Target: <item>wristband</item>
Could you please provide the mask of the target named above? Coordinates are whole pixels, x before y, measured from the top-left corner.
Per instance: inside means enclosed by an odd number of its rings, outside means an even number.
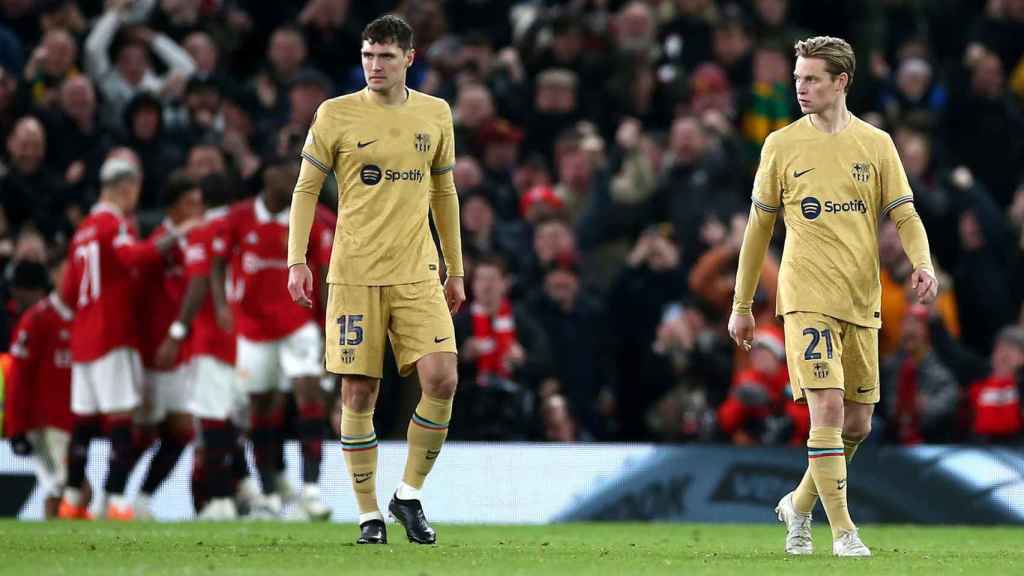
[[[176,340],[180,340],[184,339],[188,332],[188,328],[181,321],[176,321],[170,326],[168,334],[172,339]]]

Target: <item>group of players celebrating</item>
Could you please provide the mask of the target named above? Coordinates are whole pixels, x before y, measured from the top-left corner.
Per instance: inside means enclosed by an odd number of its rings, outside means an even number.
[[[360,544],[387,543],[387,532],[376,494],[378,441],[372,420],[383,366],[385,338],[389,338],[402,376],[417,372],[423,393],[408,426],[408,456],[403,479],[387,507],[414,543],[434,543],[437,535],[425,518],[420,491],[444,444],[456,386],[456,351],[452,317],[464,301],[458,200],[452,177],[455,148],[451,110],[443,100],[406,88],[406,72],[415,57],[412,30],[403,19],[388,14],[370,23],[363,32],[362,59],[367,88],[322,103],[304,144],[300,168],[286,160],[267,167],[262,195],[227,207],[183,178],[171,178],[167,221],[147,240],[137,240],[130,218],[142,183],[136,163],[114,155],[101,168],[102,198],[73,238],[59,298],[45,299],[25,318],[70,333],[73,424],[59,516],[87,517],[83,484],[88,441],[104,432],[110,437],[111,454],[105,487],[107,518],[142,517],[152,494],[192,437],[193,421],[200,425],[208,499],[199,517],[234,518],[236,491],[255,491],[238,441],[239,429],[248,428],[261,493],[255,497],[256,509],[276,514],[291,491],[281,479],[286,390],[294,397],[293,431],[301,443],[303,486],[296,503],[312,519],[328,516],[318,491],[326,396],[320,382],[324,368],[341,376],[341,445],[359,510]],[[784,214],[787,232],[780,271],[778,315],[783,319],[793,396],[809,405],[811,420],[807,473],[795,490],[782,498],[776,512],[787,527],[786,552],[811,554],[810,514],[820,497],[832,528],[835,556],[870,556],[847,512],[847,463],[870,430],[870,417],[879,397],[877,338],[881,320],[877,227],[880,216],[894,218],[913,268],[912,287],[921,302],[931,302],[937,290],[926,234],[913,205],[913,196],[890,136],[850,114],[845,99],[855,72],[854,51],[841,38],[817,37],[797,43],[794,80],[803,118],[769,136],[763,149],[740,259],[730,333],[738,345],[749,350],[753,336],[752,300],[777,213]],[[124,498],[125,482],[140,453],[133,422],[158,431],[160,443],[134,506]],[[339,183],[338,229],[318,212],[317,198],[325,178],[333,172]],[[38,339],[32,333],[17,341],[25,358]],[[863,210],[823,211],[825,206],[852,202]],[[440,239],[443,269],[430,230],[431,216]]]

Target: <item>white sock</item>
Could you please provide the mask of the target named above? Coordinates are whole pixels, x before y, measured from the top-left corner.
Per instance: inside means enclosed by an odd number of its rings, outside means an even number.
[[[319,485],[315,483],[307,483],[303,485],[302,494],[303,498],[315,498],[319,497],[320,493]]]
[[[358,523],[361,525],[369,521],[374,520],[378,520],[383,521],[384,517],[380,511],[375,511],[373,512],[363,513],[359,515]]]
[[[421,497],[421,490],[412,487],[403,482],[401,482],[396,492],[396,498],[403,500],[419,500]]]
[[[127,499],[124,495],[110,494],[108,499],[108,503],[120,509],[124,509],[129,507],[130,505]]]
[[[63,498],[71,505],[77,507],[81,506],[81,502],[82,498],[80,489],[65,487],[63,494]]]
[[[140,508],[144,508],[148,509],[151,508],[151,502],[152,496],[140,492],[135,501],[135,506]]]

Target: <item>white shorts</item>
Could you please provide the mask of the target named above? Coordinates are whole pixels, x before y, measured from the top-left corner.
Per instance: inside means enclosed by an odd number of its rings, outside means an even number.
[[[318,325],[310,321],[291,334],[279,340],[263,342],[254,342],[239,336],[237,343],[237,355],[236,364],[243,389],[249,394],[262,393],[278,390],[285,391],[290,390],[290,379],[302,377],[313,377],[320,378],[324,371],[323,346],[323,337]]]
[[[157,424],[163,421],[169,413],[189,413],[190,407],[192,380],[191,370],[187,363],[168,371],[145,370],[143,380],[143,396],[142,405],[138,415],[139,421],[144,424]]]
[[[70,440],[70,434],[62,429],[49,427],[29,431],[26,436],[33,449],[32,460],[38,482],[45,492],[47,497],[60,497],[67,478],[67,453]]]
[[[239,382],[235,367],[211,356],[195,356],[191,361],[193,384],[193,394],[190,406],[193,414],[199,418],[215,420],[237,420],[244,417],[248,399]]]
[[[141,361],[137,351],[131,348],[118,348],[91,362],[72,364],[71,408],[74,414],[85,416],[131,411],[137,408],[141,402],[142,372]]]

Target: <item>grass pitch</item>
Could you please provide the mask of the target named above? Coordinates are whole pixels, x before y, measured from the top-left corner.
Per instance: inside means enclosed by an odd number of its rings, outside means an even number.
[[[782,550],[784,531],[781,525],[644,524],[569,524],[546,526],[438,526],[440,546],[418,546],[407,543],[400,525],[389,524],[389,546],[356,546],[357,528],[346,524],[235,523],[228,524],[162,523],[118,524],[103,522],[27,523],[0,521],[0,575],[191,575],[264,574],[276,576],[351,575],[541,575],[738,574],[744,576],[874,574],[1024,574],[1024,528],[863,526],[860,534],[876,556],[869,559],[832,559],[828,527],[815,527],[816,554],[810,557],[787,557]]]

